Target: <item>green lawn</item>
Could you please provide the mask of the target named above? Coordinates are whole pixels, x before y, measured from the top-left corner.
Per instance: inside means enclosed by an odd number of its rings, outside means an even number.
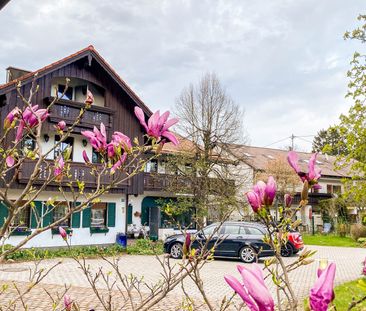
[[[327,235],[314,234],[316,235],[303,234],[302,236],[305,245],[314,245],[329,246],[333,246],[354,247],[361,247],[361,245],[355,241],[350,237],[342,237],[335,235],[331,234]]]
[[[358,300],[366,295],[366,291],[357,286],[358,279],[338,286],[334,288],[335,294],[335,298],[334,303],[336,307],[336,310],[347,310],[350,302],[351,302],[353,297],[356,300]],[[352,309],[354,311],[362,311],[366,310],[366,300]],[[308,297],[304,302],[305,306],[308,306]],[[305,310],[309,310],[306,307]]]

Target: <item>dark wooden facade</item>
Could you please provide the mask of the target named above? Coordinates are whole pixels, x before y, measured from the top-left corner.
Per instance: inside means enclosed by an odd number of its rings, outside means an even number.
[[[47,107],[51,99],[52,79],[57,78],[76,78],[85,80],[94,84],[104,90],[104,107],[94,106],[86,113],[80,125],[74,130],[79,134],[81,130],[90,129],[95,125],[99,126],[102,121],[106,126],[109,139],[114,131],[120,131],[132,138],[137,137],[142,141],[143,130],[134,114],[134,107],[138,105],[143,109],[147,116],[151,114],[149,110],[124,82],[92,47],[88,48],[50,65],[40,70],[36,79],[36,83],[40,87],[32,103]],[[78,114],[79,110],[84,104],[80,102],[61,100],[51,108],[51,115],[43,125],[43,130],[51,134],[55,132],[54,125],[62,119],[71,124]],[[23,107],[23,103],[17,94],[15,82],[0,86],[1,119],[2,125],[6,115],[16,106]],[[144,176],[141,174],[134,177],[130,182],[119,189],[120,193],[139,194],[144,192]],[[16,187],[22,187],[29,176],[32,163],[28,162],[22,169]],[[24,76],[20,92],[28,97],[34,75]],[[82,163],[73,163],[72,167],[80,172],[87,173]],[[86,180],[89,187],[93,186],[92,176]],[[66,106],[68,114],[63,116]]]

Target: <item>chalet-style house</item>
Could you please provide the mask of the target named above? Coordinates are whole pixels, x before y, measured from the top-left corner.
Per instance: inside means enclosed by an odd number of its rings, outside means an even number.
[[[97,162],[98,158],[88,141],[81,135],[81,131],[91,129],[95,126],[99,127],[101,122],[105,124],[108,137],[115,131],[120,131],[131,137],[137,137],[141,140],[144,133],[142,128],[134,113],[135,106],[140,107],[148,118],[152,112],[91,45],[82,50],[33,72],[23,70],[12,67],[7,68],[7,82],[0,86],[1,120],[3,122],[6,115],[16,106],[23,107],[24,105],[17,94],[16,87],[19,80],[22,84],[21,92],[28,95],[35,73],[37,73],[36,83],[40,86],[33,103],[45,108],[56,95],[56,91],[62,94],[65,89],[66,78],[71,79],[65,96],[61,99],[51,108],[50,115],[42,126],[43,148],[46,152],[59,138],[53,126],[61,120],[65,120],[67,124],[72,124],[83,106],[87,90],[91,91],[94,95],[94,102],[72,134],[54,153],[49,154],[49,158],[53,159],[68,146],[72,146],[70,174],[84,181],[86,188],[91,189],[95,186],[95,177],[90,174],[90,169],[85,164],[81,153],[85,150],[92,161]],[[63,225],[73,229],[72,244],[78,245],[114,243],[118,232],[126,232],[126,221],[132,222],[132,211],[131,198],[135,198],[144,193],[145,175],[141,174],[134,177],[123,185],[102,196],[100,202],[89,207],[81,212],[75,213]],[[37,236],[29,242],[26,246],[53,246],[64,245],[61,239],[56,236],[57,230],[49,230]],[[31,161],[22,165],[16,184],[10,192],[11,198],[15,199],[24,185],[28,181],[34,165]],[[57,187],[49,186],[39,197],[35,204],[38,212],[41,216],[46,207],[45,203],[49,197],[58,196]],[[33,230],[36,226],[31,207],[21,216],[23,224]],[[59,207],[43,219],[43,226],[60,218],[65,213],[65,209]],[[0,210],[0,222],[3,222],[8,210],[1,205]],[[15,243],[24,237],[15,235],[10,237],[8,243]],[[93,228],[101,225],[105,225],[106,230],[94,230]],[[42,184],[42,175],[38,180]]]

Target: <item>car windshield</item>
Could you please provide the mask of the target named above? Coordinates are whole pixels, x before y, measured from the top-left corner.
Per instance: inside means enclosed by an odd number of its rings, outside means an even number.
[[[207,227],[202,230],[204,236],[211,236],[214,232],[217,227],[216,225],[211,225]]]

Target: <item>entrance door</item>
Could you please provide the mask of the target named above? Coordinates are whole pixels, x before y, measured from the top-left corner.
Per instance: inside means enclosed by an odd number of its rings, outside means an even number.
[[[150,237],[157,240],[158,238],[158,234],[160,219],[160,209],[158,206],[154,206],[149,208],[149,221],[150,233]]]

